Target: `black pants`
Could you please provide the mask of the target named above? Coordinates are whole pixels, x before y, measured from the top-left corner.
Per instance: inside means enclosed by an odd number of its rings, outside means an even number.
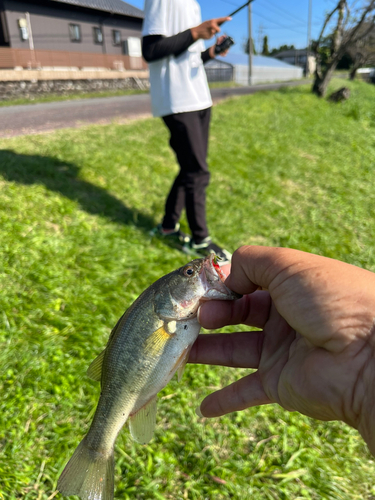
[[[211,108],[202,110],[170,115],[162,117],[170,132],[170,145],[175,152],[180,167],[180,171],[173,184],[166,201],[165,214],[162,224],[164,229],[173,229],[180,218],[181,213],[184,207],[194,242],[199,243],[208,235],[206,220],[206,188],[209,183],[210,174],[206,160],[208,147],[208,140]]]

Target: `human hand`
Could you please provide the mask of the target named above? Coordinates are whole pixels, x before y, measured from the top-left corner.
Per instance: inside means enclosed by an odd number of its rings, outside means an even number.
[[[224,57],[228,54],[229,50],[230,49],[224,50],[226,51],[219,53],[221,54],[215,54],[215,46],[223,41],[226,37],[227,36],[223,35],[219,37],[214,45],[209,48],[209,54],[211,59],[212,59],[216,57],[216,55],[221,55],[219,56]]]
[[[220,25],[227,21],[229,21],[232,19],[229,17],[222,17],[220,18],[212,19],[204,22],[198,26],[191,28],[191,32],[194,40],[203,39],[207,40],[212,38],[216,33],[220,32]]]
[[[297,411],[319,420],[341,420],[359,430],[374,455],[375,453],[375,437],[373,429],[375,422],[375,274],[339,261],[290,249],[261,247],[242,247],[233,254],[231,273],[225,283],[233,291],[246,295],[236,302],[206,302],[199,309],[199,321],[203,327],[213,329],[240,323],[263,329],[259,331],[224,334],[200,335],[191,350],[189,362],[258,369],[257,371],[210,395],[202,403],[199,410],[203,416],[213,417],[263,404],[277,403],[289,411]],[[267,290],[258,290],[259,286]]]

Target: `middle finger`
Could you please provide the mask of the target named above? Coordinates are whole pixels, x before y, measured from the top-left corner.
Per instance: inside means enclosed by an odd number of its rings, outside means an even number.
[[[190,352],[189,359],[189,363],[217,365],[232,367],[249,368],[258,368],[260,359],[263,341],[263,331],[255,331],[253,332],[238,332],[230,334],[207,334],[199,335]]]

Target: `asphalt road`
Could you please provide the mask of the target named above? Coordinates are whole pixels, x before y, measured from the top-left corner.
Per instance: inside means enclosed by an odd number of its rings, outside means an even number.
[[[137,94],[135,95],[66,101],[5,107],[0,107],[0,137],[8,137],[40,133],[68,127],[78,127],[90,124],[104,124],[112,122],[124,122],[134,119],[151,116],[150,94]],[[247,87],[222,88],[210,89],[214,103],[232,96],[251,94],[264,90],[276,90],[283,87],[305,84],[310,80],[303,80],[299,81],[287,82],[273,84],[266,84]]]

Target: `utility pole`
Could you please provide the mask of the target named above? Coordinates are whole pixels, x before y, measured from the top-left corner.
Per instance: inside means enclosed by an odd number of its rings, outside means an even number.
[[[252,43],[252,32],[251,11],[251,2],[255,0],[247,0],[247,2],[242,5],[229,15],[230,18],[243,9],[247,6],[248,6],[248,24],[249,46],[249,58],[248,79],[248,84],[251,85],[252,83],[252,52],[253,48]]]
[[[249,57],[248,64],[249,62],[248,75],[248,83],[250,87],[252,84],[252,53],[253,49],[252,44],[252,16],[251,3],[249,3],[248,8],[248,26],[249,46]]]
[[[28,32],[29,36],[29,48],[32,52],[34,49],[34,44],[32,30],[31,25],[30,16],[29,12],[26,12],[25,14],[27,25]]]
[[[37,65],[36,61],[35,48],[34,43],[32,30],[30,16],[29,12],[26,12],[25,14],[27,25],[28,32],[29,36],[29,50],[30,48],[32,63],[31,61],[30,70],[33,66],[36,67]]]
[[[311,40],[311,32],[312,12],[312,0],[309,0],[308,19],[307,41],[306,56],[306,76],[310,75],[309,74],[309,63],[308,59],[310,50]]]

